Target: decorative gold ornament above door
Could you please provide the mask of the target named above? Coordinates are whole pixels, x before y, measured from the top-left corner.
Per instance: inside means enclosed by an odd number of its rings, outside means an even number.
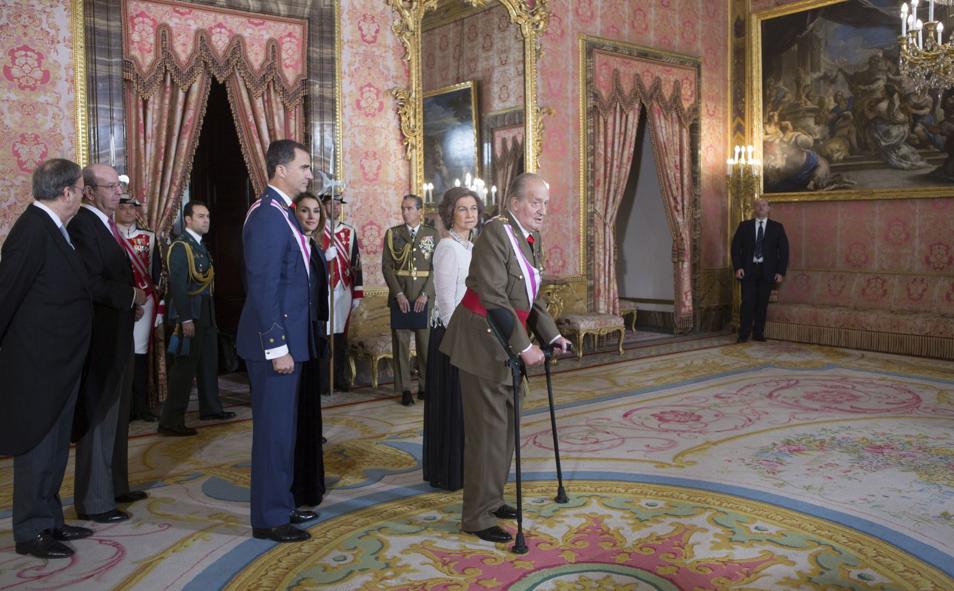
[[[541,54],[540,37],[546,29],[549,16],[549,0],[387,0],[397,16],[392,27],[405,49],[404,59],[409,64],[409,88],[392,88],[404,143],[411,168],[412,190],[419,192],[423,183],[429,180],[424,175],[424,128],[422,58],[422,38],[424,30],[447,25],[456,21],[499,6],[505,7],[515,32],[518,28],[523,41],[522,71],[523,100],[521,106],[524,112],[524,170],[534,172],[542,149],[542,117],[546,111],[537,105],[537,64]],[[474,174],[480,173],[490,178],[491,171],[477,170]],[[479,110],[480,117],[495,114]],[[485,145],[492,138],[480,138]],[[475,39],[474,43],[482,43],[481,39]]]

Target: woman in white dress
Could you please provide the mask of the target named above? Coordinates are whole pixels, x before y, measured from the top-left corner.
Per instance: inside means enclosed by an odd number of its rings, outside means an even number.
[[[466,291],[465,280],[468,274],[474,237],[478,223],[483,213],[483,204],[474,191],[461,187],[455,187],[445,192],[438,209],[444,227],[448,229],[447,236],[439,241],[433,255],[433,275],[436,298],[436,316],[429,337],[423,443],[423,476],[432,486],[452,491],[462,488],[464,434],[458,370],[450,364],[449,358],[439,350],[446,326]]]

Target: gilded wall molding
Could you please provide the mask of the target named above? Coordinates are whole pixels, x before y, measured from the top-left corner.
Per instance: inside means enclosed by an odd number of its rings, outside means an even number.
[[[425,13],[435,10],[440,4],[439,0],[386,0],[396,16],[391,28],[406,50],[402,60],[408,63],[409,83],[407,88],[392,88],[391,93],[394,98],[406,157],[410,161],[411,175],[410,187],[418,187],[424,182],[423,163],[423,132],[421,124],[423,117],[423,95],[421,69],[421,38]],[[471,6],[480,7],[495,1],[504,5],[510,14],[511,22],[519,26],[524,39],[525,127],[525,171],[536,172],[542,148],[543,125],[542,118],[552,111],[537,106],[537,65],[542,53],[540,37],[546,30],[550,15],[549,0],[460,0]]]
[[[89,129],[88,100],[86,76],[86,54],[85,31],[84,0],[72,0],[71,5],[72,53],[74,70],[74,109],[76,140],[76,161],[81,166],[89,165]]]

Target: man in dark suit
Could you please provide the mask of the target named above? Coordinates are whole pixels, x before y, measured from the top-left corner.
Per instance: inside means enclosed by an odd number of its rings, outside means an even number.
[[[434,229],[422,223],[421,217],[422,199],[416,195],[410,194],[403,197],[401,207],[404,223],[387,229],[382,256],[382,272],[389,289],[389,303],[391,310],[392,353],[394,372],[394,392],[402,394],[401,404],[407,406],[414,404],[414,399],[411,394],[410,365],[410,336],[414,333],[418,374],[418,399],[424,399],[429,331],[428,302],[434,295],[434,286],[431,272],[433,264],[432,255],[439,238]]]
[[[169,299],[168,320],[174,327],[175,335],[173,342],[168,394],[163,406],[158,428],[159,433],[172,436],[186,436],[198,434],[196,430],[185,425],[185,416],[193,381],[197,379],[200,413],[200,420],[229,419],[236,415],[231,411],[224,411],[218,397],[218,360],[217,331],[213,298],[214,282],[214,269],[210,255],[202,240],[210,226],[210,211],[202,201],[190,201],[183,209],[184,232],[170,245],[167,258]]]
[[[549,187],[540,175],[524,173],[515,178],[508,192],[511,199],[507,213],[489,220],[475,243],[464,296],[451,318],[440,348],[460,370],[461,400],[463,407],[465,441],[462,529],[484,540],[498,543],[510,540],[512,536],[496,524],[496,519],[516,519],[516,509],[504,503],[504,490],[515,449],[512,373],[506,364],[507,354],[489,327],[488,316],[500,327],[512,351],[520,356],[527,367],[544,363],[544,354],[539,345],[531,343],[528,332],[532,331],[541,343],[547,343],[565,352],[570,344],[559,332],[547,309],[541,291],[543,251],[540,234],[549,204]]]
[[[122,193],[118,175],[109,165],[93,164],[83,169],[85,202],[68,227],[77,251],[89,274],[94,312],[91,343],[77,407],[74,434],[77,441],[75,468],[75,507],[79,517],[102,523],[111,523],[129,519],[128,514],[116,508],[116,502],[132,502],[147,497],[144,491],[129,491],[127,458],[129,409],[131,392],[123,392],[123,380],[133,349],[133,326],[147,297],[145,292],[136,286],[123,240],[113,218]]]
[[[789,251],[788,241],[782,224],[768,219],[770,205],[766,199],[756,199],[754,203],[756,218],[741,222],[732,238],[731,255],[735,276],[741,283],[741,316],[737,342],[746,342],[751,332],[755,341],[765,341],[764,332],[769,295],[773,284],[782,283],[787,270]]]
[[[4,380],[0,417],[0,455],[14,455],[13,526],[16,552],[46,559],[70,557],[74,550],[61,542],[92,536],[92,529],[65,525],[59,494],[68,459],[72,420],[91,331],[92,309],[88,275],[74,249],[65,226],[79,209],[84,185],[80,167],[67,159],[52,159],[39,164],[32,177],[34,201],[17,220],[2,247],[0,259],[0,373]]]
[[[312,178],[310,154],[302,144],[289,140],[278,140],[271,143],[266,153],[266,165],[269,184],[262,196],[249,209],[243,230],[244,275],[247,294],[238,325],[237,352],[246,361],[251,389],[253,429],[251,479],[251,521],[254,537],[279,542],[299,542],[310,538],[309,534],[293,525],[317,518],[316,512],[296,510],[292,492],[297,415],[297,394],[302,364],[317,355],[318,342],[310,320],[312,307],[311,245],[291,207],[293,196],[305,191]]]

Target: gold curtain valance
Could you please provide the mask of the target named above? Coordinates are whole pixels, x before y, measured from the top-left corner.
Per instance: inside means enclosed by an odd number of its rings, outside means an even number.
[[[602,92],[598,88],[593,88],[594,107],[603,118],[607,117],[614,106],[618,103],[626,111],[632,110],[637,104],[642,104],[648,107],[655,103],[667,114],[675,113],[682,125],[690,126],[698,116],[698,111],[694,106],[694,102],[687,108],[682,97],[682,85],[679,79],[672,80],[672,90],[667,98],[662,79],[658,76],[654,77],[648,88],[639,73],[633,73],[633,83],[628,91],[623,87],[620,70],[614,67],[612,79],[612,88],[608,96],[604,97]]]
[[[244,38],[237,34],[232,37],[221,57],[215,54],[206,30],[196,30],[194,50],[184,64],[180,63],[170,45],[171,29],[163,23],[156,30],[157,57],[146,71],[142,71],[136,62],[127,58],[123,64],[123,78],[131,82],[136,93],[145,98],[151,97],[162,88],[164,73],[169,72],[176,85],[184,91],[191,87],[200,73],[207,72],[221,83],[233,74],[240,75],[255,98],[260,97],[271,82],[278,91],[283,105],[289,109],[299,106],[306,93],[306,80],[304,76],[293,83],[286,83],[281,68],[281,50],[276,39],[269,39],[266,44],[266,59],[257,71],[248,61]]]

